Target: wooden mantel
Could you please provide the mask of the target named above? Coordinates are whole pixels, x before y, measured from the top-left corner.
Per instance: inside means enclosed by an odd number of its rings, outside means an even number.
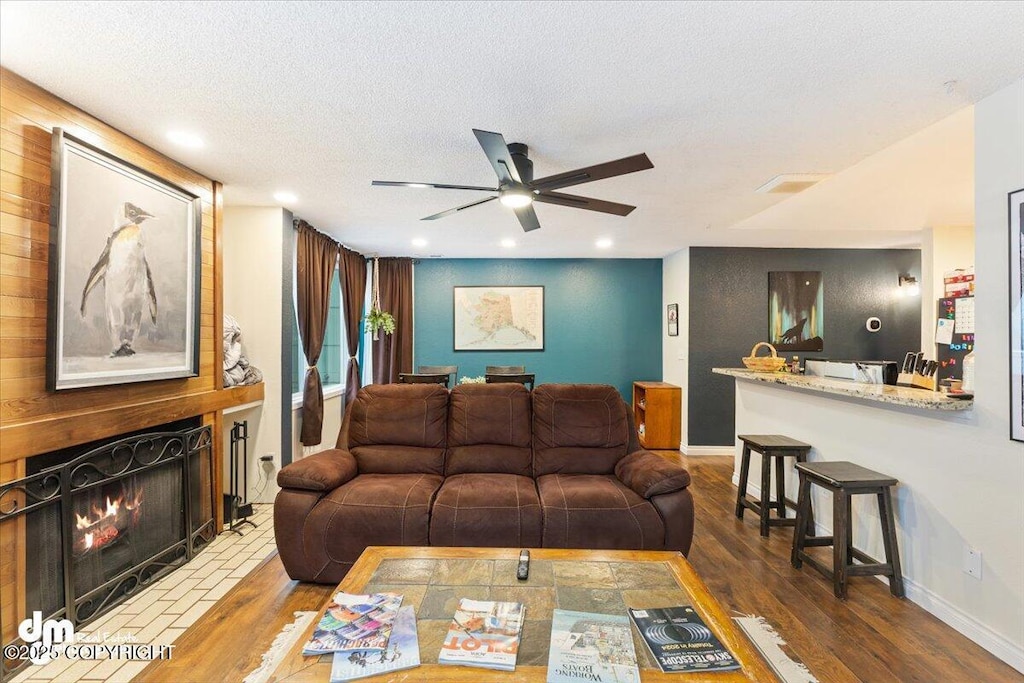
[[[100,438],[96,434],[115,434],[129,424],[131,429],[139,429],[193,416],[205,415],[235,406],[262,400],[264,396],[264,384],[260,384],[193,393],[143,402],[109,406],[63,414],[59,420],[43,419],[0,427],[0,464],[59,449],[71,444],[83,443]]]

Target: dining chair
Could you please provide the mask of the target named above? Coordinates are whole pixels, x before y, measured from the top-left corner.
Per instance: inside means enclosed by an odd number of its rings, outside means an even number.
[[[485,371],[485,375],[513,375],[526,373],[525,366],[486,366]]]
[[[445,374],[449,375],[449,386],[455,386],[458,372],[458,365],[420,365],[417,369],[417,373],[422,374]]]
[[[449,388],[449,375],[446,373],[399,373],[399,383],[433,383],[442,384],[445,388]]]
[[[504,373],[485,373],[485,383],[521,383],[528,386],[528,390],[532,391],[534,387],[535,377],[535,373],[518,373],[514,374]]]

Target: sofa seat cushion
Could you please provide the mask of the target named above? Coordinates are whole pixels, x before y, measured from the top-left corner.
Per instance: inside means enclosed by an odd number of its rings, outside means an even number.
[[[540,502],[533,478],[510,474],[471,474],[454,475],[446,478],[434,502],[430,523],[430,545],[435,546],[516,547],[540,547],[542,520]]]
[[[303,526],[303,544],[306,557],[325,565],[323,571],[328,563],[352,563],[369,545],[427,545],[430,505],[442,482],[441,475],[425,474],[362,474],[342,485],[324,497],[311,511]]]
[[[538,477],[537,482],[543,514],[543,547],[571,548],[660,550],[664,548],[665,531],[661,517],[653,505],[621,482],[614,475],[562,474],[551,474]]]

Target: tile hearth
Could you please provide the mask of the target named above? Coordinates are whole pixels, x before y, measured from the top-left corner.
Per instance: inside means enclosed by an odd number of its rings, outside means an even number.
[[[255,505],[253,520],[259,527],[242,526],[243,536],[228,532],[222,533],[190,563],[158,581],[134,598],[122,604],[96,621],[83,627],[76,635],[89,637],[90,641],[117,643],[128,642],[128,636],[134,637],[133,643],[161,645],[172,644],[236,584],[254,569],[275,550],[272,504]],[[149,661],[112,660],[76,660],[58,659],[41,666],[31,665],[12,679],[12,683],[95,681],[127,682],[149,665]]]

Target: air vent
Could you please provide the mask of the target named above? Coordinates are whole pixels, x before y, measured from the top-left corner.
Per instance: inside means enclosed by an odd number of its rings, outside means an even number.
[[[832,174],[811,174],[788,173],[776,176],[754,191],[758,193],[779,193],[792,194],[800,192],[816,184],[822,180],[829,177]]]

